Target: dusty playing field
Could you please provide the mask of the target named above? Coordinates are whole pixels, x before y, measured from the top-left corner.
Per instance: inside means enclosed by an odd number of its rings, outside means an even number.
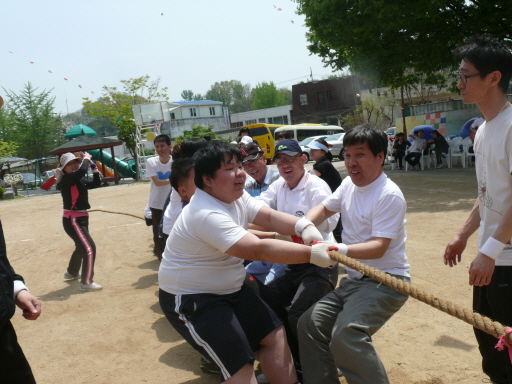
[[[219,383],[218,376],[203,374],[199,368],[199,357],[168,324],[158,304],[157,261],[152,254],[151,231],[142,220],[128,216],[97,212],[90,213],[90,229],[97,246],[96,281],[105,286],[102,292],[81,293],[78,281],[66,282],[62,277],[74,245],[62,228],[60,195],[27,198],[0,202],[0,216],[4,228],[9,258],[16,271],[23,275],[30,289],[43,303],[42,315],[35,323],[24,320],[19,309],[13,320],[21,344],[32,366],[38,383],[181,383],[196,384]],[[476,181],[473,168],[466,169],[456,168],[419,172],[385,171],[401,188],[408,202],[407,227],[407,247],[413,283],[434,294],[471,307],[471,289],[467,282],[469,265],[476,251],[476,235],[470,242],[462,264],[452,269],[442,263],[443,249],[467,216],[476,196]],[[393,384],[431,384],[480,383],[485,376],[481,373],[478,349],[470,326],[411,298],[404,307],[373,338]],[[92,208],[142,215],[149,192],[149,183],[136,183],[89,191]]]

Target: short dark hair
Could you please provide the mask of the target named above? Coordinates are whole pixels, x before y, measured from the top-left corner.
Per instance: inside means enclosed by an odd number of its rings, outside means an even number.
[[[497,71],[501,72],[502,77],[498,85],[501,90],[505,93],[507,92],[510,80],[512,76],[512,53],[510,47],[502,41],[490,36],[478,35],[467,39],[464,45],[457,47],[453,52],[456,57],[472,64],[479,73],[482,79],[492,72]]]
[[[161,134],[157,136],[156,136],[153,142],[154,144],[157,142],[164,142],[168,145],[170,146],[171,145],[171,141],[169,136],[165,134]]]
[[[420,129],[415,131],[416,133],[420,133],[419,132],[425,133],[424,130]]]
[[[355,127],[343,136],[343,146],[361,144],[366,142],[372,153],[376,156],[380,153],[384,153],[384,156],[387,152],[388,142],[387,135],[383,131],[371,126],[368,124],[363,124]]]
[[[171,169],[171,174],[169,178],[172,188],[177,191],[181,183],[185,180],[189,178],[191,170],[195,167],[195,163],[194,159],[188,158],[182,158],[184,159],[179,159],[173,162]]]
[[[278,132],[276,136],[276,139],[291,139],[293,138],[290,132],[288,131],[284,131],[282,132]]]
[[[205,147],[208,143],[206,139],[193,138],[191,139],[187,139],[184,141],[177,144],[173,149],[172,155],[174,160],[182,158],[192,158],[195,153],[199,150]]]
[[[231,160],[234,156],[241,163],[243,156],[239,147],[226,142],[218,141],[213,142],[209,142],[208,145],[199,151],[194,155],[195,163],[195,176],[194,180],[196,185],[199,189],[204,189],[203,176],[208,176],[212,178],[214,177],[217,170],[220,169],[224,160],[224,155],[226,154],[231,156]]]

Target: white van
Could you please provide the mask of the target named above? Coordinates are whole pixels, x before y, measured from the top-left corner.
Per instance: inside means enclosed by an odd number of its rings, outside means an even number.
[[[289,133],[291,137],[299,142],[309,137],[316,136],[329,136],[333,134],[338,133],[345,132],[345,130],[341,127],[333,125],[323,125],[306,124],[302,125],[290,125],[284,126],[277,128],[274,132],[274,138],[277,144],[277,140],[276,138],[279,133],[285,132]]]

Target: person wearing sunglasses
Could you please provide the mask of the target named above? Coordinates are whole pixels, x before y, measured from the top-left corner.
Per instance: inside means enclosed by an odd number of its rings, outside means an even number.
[[[251,142],[240,147],[243,155],[242,165],[246,174],[251,177],[246,178],[245,186],[245,190],[253,197],[259,196],[262,192],[266,191],[271,184],[280,177],[279,172],[267,166],[267,160],[265,154],[259,145],[255,142]]]

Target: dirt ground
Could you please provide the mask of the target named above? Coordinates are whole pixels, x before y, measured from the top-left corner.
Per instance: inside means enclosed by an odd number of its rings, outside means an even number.
[[[91,234],[97,246],[95,280],[105,286],[102,292],[81,293],[78,281],[65,282],[62,277],[74,245],[61,227],[61,195],[47,195],[0,202],[0,215],[4,228],[9,258],[16,271],[23,275],[30,289],[42,302],[42,316],[36,321],[25,321],[18,310],[13,320],[19,339],[39,383],[179,383],[196,384],[219,383],[219,376],[203,374],[199,368],[199,356],[171,327],[163,315],[158,303],[157,260],[152,254],[151,229],[141,220],[130,216],[96,212],[90,214]],[[468,266],[476,252],[476,235],[471,239],[462,264],[450,269],[441,262],[444,248],[466,218],[476,197],[476,181],[474,168],[464,169],[459,168],[437,170],[429,169],[423,172],[385,171],[401,187],[408,203],[407,224],[407,248],[413,283],[427,291],[465,306],[471,307],[471,289],[468,283]],[[479,354],[472,328],[465,323],[413,299],[409,299],[407,303],[373,338],[393,384],[430,384],[481,383],[485,375],[481,372]],[[149,183],[134,183],[89,191],[92,208],[142,215],[149,193]]]

